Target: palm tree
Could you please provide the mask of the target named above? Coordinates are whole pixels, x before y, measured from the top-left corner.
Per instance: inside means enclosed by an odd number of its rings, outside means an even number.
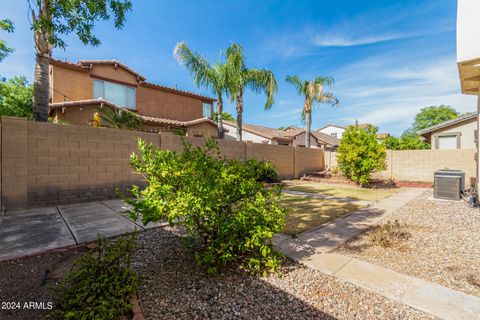
[[[334,79],[331,77],[318,77],[312,80],[302,80],[297,76],[287,76],[286,81],[294,86],[297,90],[298,94],[305,98],[302,114],[302,118],[305,123],[305,147],[310,148],[311,117],[311,113],[314,105],[324,103],[330,104],[334,106],[338,104],[338,99],[331,93],[323,89],[326,87],[331,87],[334,83]]]
[[[226,85],[232,101],[236,101],[237,123],[237,127],[236,136],[238,141],[242,141],[242,124],[243,102],[243,96],[245,88],[248,88],[257,93],[265,93],[267,96],[267,100],[264,108],[266,110],[270,109],[273,104],[275,95],[277,91],[277,84],[274,76],[271,71],[264,69],[248,69],[245,65],[245,57],[243,53],[243,48],[237,44],[233,44],[226,50],[226,56],[227,60],[226,65]]]
[[[121,108],[115,108],[103,107],[96,112],[99,112],[94,115],[94,119],[98,122],[98,118],[99,118],[101,126],[106,127],[118,129],[136,130],[141,128],[142,122],[140,118],[134,113],[125,109]]]
[[[213,91],[217,97],[217,111],[218,117],[217,121],[218,125],[218,138],[224,138],[223,117],[222,119],[223,109],[223,94],[226,93],[225,84],[225,64],[217,63],[212,66],[201,56],[190,49],[185,42],[179,42],[174,49],[174,55],[178,62],[182,63],[191,73],[194,77],[194,82],[197,87],[203,87]]]

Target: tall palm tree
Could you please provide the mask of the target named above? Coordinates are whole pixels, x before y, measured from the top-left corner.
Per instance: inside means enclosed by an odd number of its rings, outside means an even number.
[[[310,148],[311,117],[311,113],[314,105],[324,103],[330,104],[334,106],[338,104],[338,100],[332,93],[325,91],[325,87],[331,87],[334,83],[334,79],[331,77],[318,77],[312,80],[302,80],[297,76],[287,76],[286,81],[294,86],[297,90],[298,94],[304,97],[304,104],[302,114],[302,118],[305,123],[305,147]]]
[[[233,44],[226,50],[226,85],[232,101],[236,101],[237,123],[237,127],[236,136],[238,141],[242,141],[242,129],[243,95],[246,87],[257,93],[265,93],[267,96],[267,100],[264,108],[266,110],[270,109],[273,104],[275,95],[277,91],[277,84],[274,75],[271,71],[264,69],[248,69],[245,64],[245,58],[242,47],[237,44]]]
[[[174,49],[174,55],[178,62],[182,63],[190,72],[194,77],[194,82],[197,87],[203,87],[213,91],[217,98],[217,111],[218,117],[217,121],[218,125],[218,138],[224,138],[223,117],[222,118],[223,108],[223,94],[226,93],[225,82],[225,64],[218,63],[211,65],[201,56],[189,48],[185,42],[179,42]]]
[[[114,108],[104,107],[99,109],[93,118],[97,118],[97,114],[100,121],[100,125],[104,127],[119,129],[134,130],[140,129],[142,125],[141,119],[134,113],[125,109],[121,108]]]

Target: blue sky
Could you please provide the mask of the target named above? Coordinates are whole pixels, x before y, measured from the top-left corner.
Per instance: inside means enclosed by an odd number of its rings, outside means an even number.
[[[455,52],[456,0],[395,0],[277,1],[273,0],[253,1],[178,1],[134,0],[134,10],[128,14],[124,30],[115,30],[111,21],[97,24],[96,33],[103,43],[98,47],[83,46],[73,35],[66,37],[68,45],[67,50],[54,49],[54,57],[63,60],[76,61],[80,59],[116,59],[130,66],[152,82],[210,95],[208,91],[194,87],[189,73],[175,61],[172,54],[175,44],[181,40],[213,62],[221,59],[221,52],[233,42],[243,44],[249,67],[268,68],[275,73],[279,87],[275,105],[268,111],[264,111],[265,96],[247,93],[244,99],[244,122],[274,127],[302,124],[300,116],[303,100],[284,80],[286,75],[297,75],[306,79],[327,75],[334,77],[336,82],[331,91],[340,99],[340,106],[333,108],[327,105],[318,106],[313,115],[313,129],[328,123],[347,124],[357,121],[375,124],[383,131],[398,134],[410,126],[415,114],[423,107],[435,104],[449,104],[462,112],[475,110],[475,98],[460,95]],[[14,53],[0,64],[0,76],[24,75],[32,79],[34,64],[33,38],[28,20],[26,0],[0,0],[0,19],[9,18],[13,20],[16,28],[14,34],[0,34],[15,49]],[[225,109],[234,114],[234,105],[228,104]]]

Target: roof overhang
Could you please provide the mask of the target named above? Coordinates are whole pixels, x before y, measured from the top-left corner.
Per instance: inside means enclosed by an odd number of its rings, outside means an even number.
[[[470,60],[468,61],[458,62],[458,67],[460,79],[461,87],[462,94],[479,95],[480,93],[480,56],[479,58]]]

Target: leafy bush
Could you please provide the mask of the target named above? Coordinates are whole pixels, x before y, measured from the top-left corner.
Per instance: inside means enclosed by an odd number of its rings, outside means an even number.
[[[115,319],[129,312],[132,308],[130,301],[131,295],[138,290],[139,282],[139,276],[131,269],[131,256],[137,245],[136,240],[136,233],[119,238],[115,241],[109,241],[103,237],[99,237],[95,247],[80,257],[74,264],[71,270],[66,277],[55,290],[55,306],[52,312],[52,317],[60,319]]]
[[[139,214],[145,223],[152,221],[167,221],[172,225],[176,223],[183,228],[195,245],[195,257],[198,264],[207,267],[209,272],[215,272],[221,267],[233,262],[239,263],[240,267],[252,273],[265,273],[276,269],[280,262],[280,254],[273,250],[272,237],[283,229],[285,210],[280,208],[279,201],[280,191],[277,187],[269,190],[252,174],[251,165],[246,163],[221,157],[217,145],[209,139],[203,148],[194,148],[184,140],[184,151],[179,153],[157,149],[139,139],[138,143],[139,155],[132,154],[131,163],[136,171],[144,175],[148,183],[144,191],[137,187],[132,188],[133,198],[125,200],[133,206],[132,215],[135,219]]]
[[[263,160],[258,160],[252,159],[247,161],[247,165],[251,167],[252,172],[257,182],[272,183],[278,182],[278,175],[276,170],[274,166],[270,162]]]
[[[338,150],[338,155],[337,160],[339,169],[344,176],[362,185],[369,183],[371,175],[374,171],[387,169],[385,161],[386,157],[385,146],[377,141],[376,135],[377,129],[371,125],[366,128],[359,128],[355,126],[351,126],[343,133]]]

